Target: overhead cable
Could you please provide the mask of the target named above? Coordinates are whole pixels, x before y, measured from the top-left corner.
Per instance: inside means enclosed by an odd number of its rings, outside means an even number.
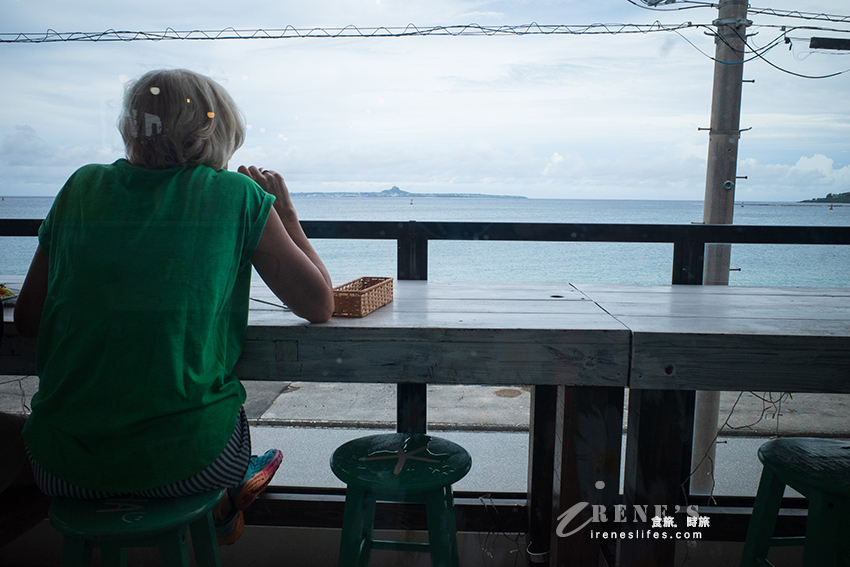
[[[221,30],[189,30],[179,31],[169,27],[164,31],[149,32],[143,31],[126,31],[110,29],[102,32],[60,32],[50,29],[42,33],[0,33],[0,43],[42,43],[88,41],[99,42],[112,42],[182,40],[224,40],[318,38],[364,38],[426,36],[566,35],[597,35],[640,34],[675,31],[697,26],[689,22],[671,25],[657,22],[650,24],[606,24],[598,23],[587,25],[541,25],[536,23],[514,26],[486,26],[475,24],[427,27],[421,28],[411,24],[404,27],[360,27],[351,25],[340,28],[297,28],[290,26],[279,29],[238,30],[232,27]]]
[[[750,6],[748,9],[748,14],[760,14],[781,17],[825,21],[840,23],[850,23],[850,15],[833,15],[822,13],[814,13],[794,11],[778,10],[771,8],[758,8]]]
[[[830,78],[850,72],[850,69],[823,75],[807,75],[791,71],[783,68],[775,64],[762,55],[766,51],[763,47],[761,51],[753,48],[748,42],[746,36],[739,33],[734,27],[733,32],[743,41],[744,45],[752,51],[757,57],[761,59],[770,66],[784,73],[801,78],[810,79],[823,79]],[[774,44],[769,47],[772,48]]]
[[[662,2],[647,2],[647,0],[642,0],[642,4],[633,0],[626,0],[631,4],[643,9],[662,12],[669,11],[678,11],[690,9],[710,7],[711,8],[717,8],[718,4],[714,3],[683,0],[669,0]],[[680,5],[685,3],[685,7]],[[663,4],[664,8],[660,7]]]
[[[761,8],[748,6],[747,10],[748,14],[760,14],[778,17],[825,21],[841,23],[850,23],[850,15],[836,15],[823,13],[805,12],[794,10],[782,10],[771,8]],[[718,8],[720,3],[715,3],[690,0],[639,0],[626,0],[627,2],[640,8],[655,11],[673,11],[707,7]]]

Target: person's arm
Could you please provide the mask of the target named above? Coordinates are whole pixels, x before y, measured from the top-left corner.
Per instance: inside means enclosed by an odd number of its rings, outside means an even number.
[[[283,178],[277,173],[267,170],[261,171],[255,167],[240,166],[238,171],[252,178],[266,191],[276,197],[274,207],[270,213],[252,261],[257,271],[275,295],[296,314],[312,322],[324,322],[330,318],[334,309],[332,283],[326,268],[303,232]]]
[[[25,337],[34,337],[38,334],[43,308],[47,293],[48,281],[48,256],[38,245],[20,293],[16,300],[14,311],[14,321],[19,334]]]

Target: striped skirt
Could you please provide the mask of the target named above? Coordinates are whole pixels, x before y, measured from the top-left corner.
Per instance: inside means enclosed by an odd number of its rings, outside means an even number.
[[[55,477],[41,468],[27,451],[37,486],[47,495],[81,499],[99,499],[130,495],[148,498],[169,498],[186,496],[214,490],[239,486],[242,481],[249,464],[251,453],[251,440],[247,417],[243,408],[241,407],[236,427],[227,445],[219,457],[204,470],[191,477],[163,487],[127,493],[104,492],[82,488]]]

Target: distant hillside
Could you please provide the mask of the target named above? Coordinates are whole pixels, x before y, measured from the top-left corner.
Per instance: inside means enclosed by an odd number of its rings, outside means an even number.
[[[397,197],[406,198],[429,197],[478,198],[506,198],[523,199],[528,198],[523,196],[499,195],[476,194],[460,193],[413,193],[401,190],[396,185],[390,189],[378,192],[322,192],[300,193],[293,193],[293,195],[304,197]]]
[[[850,203],[850,192],[846,192],[844,193],[834,194],[830,193],[824,198],[818,198],[800,201],[806,203]]]

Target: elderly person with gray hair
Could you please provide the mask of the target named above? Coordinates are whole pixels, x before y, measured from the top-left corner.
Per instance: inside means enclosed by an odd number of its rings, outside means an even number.
[[[246,135],[240,112],[227,92],[212,79],[183,69],[151,71],[127,86],[119,126],[128,156],[109,165],[89,164],[76,171],[61,190],[39,231],[39,244],[16,305],[15,316],[21,335],[37,336],[37,371],[41,382],[23,433],[36,481],[45,493],[85,499],[130,494],[152,497],[173,497],[221,488],[231,488],[217,513],[220,543],[232,543],[242,532],[242,512],[265,488],[282,460],[276,449],[253,458],[244,408],[245,390],[232,371],[241,351],[246,328],[252,264],[274,293],[296,314],[313,322],[327,321],[333,312],[332,285],[327,271],[305,236],[282,177],[273,171],[241,166],[237,172],[227,171],[228,162]]]

